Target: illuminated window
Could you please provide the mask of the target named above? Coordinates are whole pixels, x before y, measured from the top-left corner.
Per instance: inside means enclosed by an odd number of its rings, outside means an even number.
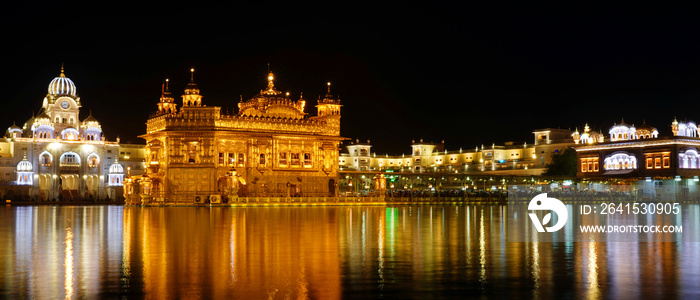
[[[648,169],[652,169],[653,167],[653,159],[651,157],[647,157],[649,158],[646,158],[646,168]]]
[[[617,152],[605,158],[604,164],[606,170],[632,169],[636,169],[637,160],[635,156],[633,155],[622,152]]]
[[[663,159],[663,168],[670,168],[670,158],[668,156],[664,156]]]
[[[312,165],[311,154],[309,153],[304,153],[304,165],[306,166],[310,166]]]
[[[279,164],[282,165],[287,165],[287,153],[285,152],[281,153],[279,153]]]
[[[299,153],[291,153],[290,155],[291,165],[300,165]]]
[[[188,152],[187,150],[188,156],[188,162],[191,163],[195,163],[195,162],[197,155],[197,148],[196,144],[192,143],[189,143],[188,146]]]
[[[598,170],[598,160],[597,156],[592,158],[582,158],[581,161],[581,172],[597,172]]]
[[[661,168],[661,158],[657,157],[655,159],[655,168],[657,169]]]
[[[244,167],[245,161],[245,157],[243,153],[238,153],[238,166],[242,167],[243,165]]]
[[[92,156],[88,161],[88,165],[90,168],[94,168],[98,166],[98,158],[96,156]]]
[[[78,164],[78,160],[76,155],[71,153],[67,153],[65,154],[64,154],[61,161],[61,165],[69,165]]]
[[[678,158],[678,164],[679,168],[690,169],[696,169],[700,168],[700,156],[695,148],[689,148],[684,151],[679,153]]]
[[[234,166],[236,161],[235,154],[233,153],[228,153],[228,165],[233,166]]]
[[[47,153],[45,153],[40,156],[40,164],[43,166],[51,166],[51,158],[49,154]]]

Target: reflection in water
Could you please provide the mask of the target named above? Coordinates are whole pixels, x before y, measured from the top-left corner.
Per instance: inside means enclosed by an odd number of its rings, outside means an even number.
[[[700,298],[700,243],[508,243],[505,238],[507,227],[505,207],[496,205],[442,206],[419,205],[388,207],[348,207],[154,208],[103,206],[66,207],[49,206],[5,207],[0,214],[0,298],[108,298],[125,296],[131,298],[299,299],[376,298],[439,298],[492,296],[502,298],[627,298],[649,297]],[[700,217],[697,205],[684,210],[685,217]]]
[[[599,299],[601,295],[600,294],[598,279],[598,262],[595,242],[588,242],[588,271],[586,290],[586,299]]]
[[[281,298],[316,298],[331,299],[340,297],[340,274],[338,258],[338,241],[337,216],[333,213],[320,215],[312,210],[294,210],[279,208],[245,208],[239,209],[221,208],[152,208],[126,207],[124,227],[135,233],[125,237],[125,245],[131,245],[132,249],[129,254],[132,288],[140,285],[146,297],[167,298],[187,297],[202,298],[244,298],[248,299]]]
[[[72,243],[73,237],[70,227],[66,228],[66,238],[65,245],[66,243],[65,254],[65,261],[64,265],[65,271],[65,298],[70,299],[73,295],[73,247]]]
[[[116,206],[65,207],[49,206],[6,206],[0,212],[0,286],[0,298],[36,298],[45,299],[68,298],[102,298],[120,294],[122,230],[122,207]]]

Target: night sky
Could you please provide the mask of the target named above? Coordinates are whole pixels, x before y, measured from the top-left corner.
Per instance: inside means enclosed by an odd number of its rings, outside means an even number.
[[[700,61],[699,22],[692,9],[652,7],[516,7],[501,3],[490,7],[448,2],[391,5],[350,3],[308,6],[263,4],[174,4],[146,6],[136,2],[119,6],[72,7],[61,2],[46,6],[31,4],[6,8],[1,37],[5,54],[0,84],[4,91],[0,126],[22,125],[40,107],[50,81],[59,74],[62,62],[67,76],[75,82],[82,103],[81,120],[90,112],[101,122],[107,139],[114,140],[118,134],[123,142],[146,143],[136,136],[144,133],[148,114],[156,110],[163,80],[170,77],[171,89],[179,104],[192,67],[205,105],[235,108],[241,96],[247,100],[264,88],[268,62],[277,79],[276,87],[298,99],[300,91],[308,101],[306,112],[315,115],[315,100],[325,93],[325,82],[332,81],[332,92],[342,98],[341,136],[364,141],[370,139],[376,153],[407,154],[412,139],[445,143],[448,150],[509,141],[532,143],[532,130],[549,127],[581,130],[585,122],[607,134],[608,128],[623,117],[626,123],[641,125],[643,121],[658,128],[661,136],[669,135],[672,118],[700,121]]]

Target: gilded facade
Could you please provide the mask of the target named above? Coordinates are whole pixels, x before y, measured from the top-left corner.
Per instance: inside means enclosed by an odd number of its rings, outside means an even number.
[[[238,102],[238,113],[228,114],[219,107],[203,105],[203,96],[194,80],[194,70],[182,97],[182,105],[178,107],[166,81],[164,85],[157,111],[147,120],[147,132],[141,137],[147,141],[146,156],[147,175],[130,179],[126,194],[143,196],[132,200],[186,202],[223,201],[240,196],[252,197],[261,196],[333,196],[337,195],[339,144],[343,139],[340,135],[340,101],[330,93],[330,82],[326,96],[317,100],[317,116],[311,116],[305,112],[307,101],[302,95],[295,101],[275,88],[274,74],[269,73],[267,86],[251,99]]]

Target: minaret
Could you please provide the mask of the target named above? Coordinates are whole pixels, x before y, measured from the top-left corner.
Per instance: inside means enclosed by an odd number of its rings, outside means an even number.
[[[177,110],[177,105],[174,101],[174,97],[172,95],[169,90],[169,79],[166,79],[162,86],[162,91],[159,104],[158,105],[159,113],[175,113]]]
[[[194,67],[190,70],[191,72],[191,80],[188,84],[184,92],[183,99],[183,106],[202,106],[201,104],[202,96],[200,95],[200,91],[193,78],[194,74]]]

